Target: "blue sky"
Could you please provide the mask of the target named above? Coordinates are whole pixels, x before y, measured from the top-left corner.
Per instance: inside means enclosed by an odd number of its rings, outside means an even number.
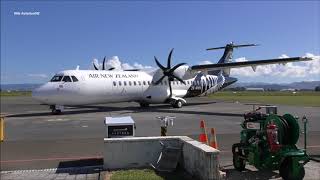
[[[204,51],[210,47],[221,46],[231,41],[238,43],[257,43],[262,45],[255,48],[244,48],[235,51],[234,58],[243,58],[251,60],[274,58],[284,55],[291,56],[302,56],[308,53],[318,56],[320,52],[320,1],[312,1],[292,2],[288,1],[276,2],[235,1],[199,2],[151,2],[139,1],[135,2],[93,1],[83,1],[17,2],[1,1],[1,83],[34,83],[45,82],[56,72],[67,69],[73,69],[79,64],[81,69],[91,68],[91,63],[94,58],[101,60],[104,56],[110,57],[118,56],[121,62],[131,64],[137,63],[146,66],[156,67],[152,56],[156,56],[164,63],[171,48],[175,48],[173,59],[174,63],[185,62],[191,65],[206,61],[217,62],[223,51]],[[305,74],[298,76],[294,76],[294,69],[289,73],[279,76],[268,76],[270,72],[241,74],[244,69],[235,72],[240,81],[277,82],[289,82],[305,80],[320,80],[320,74],[313,68],[315,72],[311,74],[307,72],[314,66],[320,66],[318,62],[311,64],[300,63],[292,66],[302,68]],[[16,16],[13,12],[40,12],[39,16]],[[283,68],[271,67],[271,71],[283,71]]]

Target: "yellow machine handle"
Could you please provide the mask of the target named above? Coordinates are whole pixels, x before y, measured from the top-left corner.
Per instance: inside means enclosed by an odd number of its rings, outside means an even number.
[[[1,117],[0,120],[0,140],[1,142],[4,141],[4,117]]]

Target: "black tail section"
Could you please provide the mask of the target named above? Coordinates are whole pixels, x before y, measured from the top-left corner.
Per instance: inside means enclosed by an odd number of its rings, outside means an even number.
[[[248,44],[236,45],[232,42],[222,47],[209,48],[205,50],[215,50],[224,49],[224,53],[222,57],[220,59],[217,64],[219,64],[228,63],[232,61],[233,49],[236,48],[244,47],[257,46],[257,44]],[[222,72],[225,77],[228,77],[230,74],[230,69],[223,69],[225,70],[215,71],[211,72],[211,74],[216,74],[220,72],[220,71],[224,71]]]

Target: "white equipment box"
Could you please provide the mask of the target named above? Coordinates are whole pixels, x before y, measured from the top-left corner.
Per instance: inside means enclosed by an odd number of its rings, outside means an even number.
[[[133,119],[129,116],[124,116],[126,117],[105,117],[106,134],[106,138],[117,138],[130,137],[134,137],[135,135],[135,124]]]

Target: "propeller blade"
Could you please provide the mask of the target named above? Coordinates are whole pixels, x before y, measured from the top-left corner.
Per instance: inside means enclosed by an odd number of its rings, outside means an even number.
[[[105,70],[105,65],[106,55],[103,60],[102,69],[103,70]]]
[[[169,92],[170,90],[169,98],[173,97],[172,96],[172,92],[171,81],[170,80],[168,81],[169,85]]]
[[[180,77],[176,76],[173,74],[171,75],[182,83],[185,84],[186,84]]]
[[[93,62],[93,65],[95,70],[99,70],[99,68],[97,67],[95,62]]]
[[[167,68],[170,69],[171,67],[171,58],[174,48],[172,48],[169,54],[167,62]]]
[[[172,73],[179,67],[183,65],[186,65],[186,63],[180,63],[176,65],[172,68],[171,68],[169,72]]]
[[[155,56],[154,57],[155,61],[159,68],[163,70],[167,69],[161,65]]]
[[[155,82],[155,85],[158,85],[165,77],[166,76],[162,76],[159,80]]]

